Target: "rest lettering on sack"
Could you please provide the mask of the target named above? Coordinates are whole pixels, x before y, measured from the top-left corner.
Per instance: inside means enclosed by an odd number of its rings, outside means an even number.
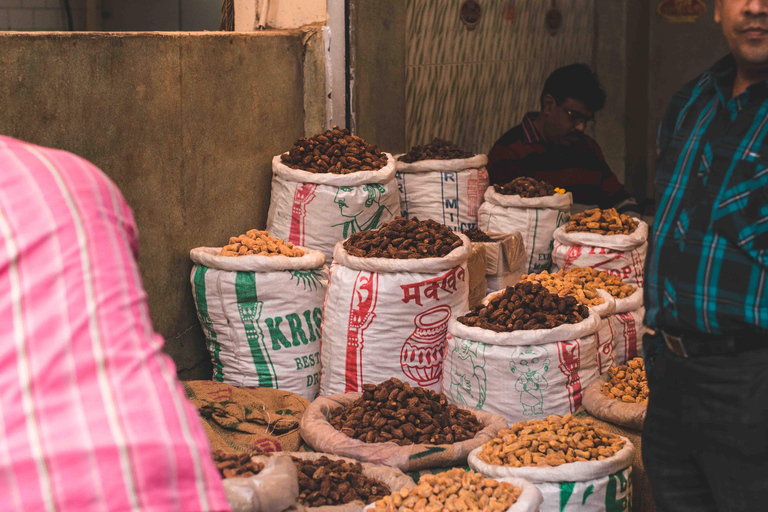
[[[285,326],[283,317],[279,316],[264,319],[269,331],[272,342],[272,350],[278,351],[282,348],[290,348],[308,344],[319,340],[321,335],[322,313],[322,309],[318,307],[313,310],[305,310],[301,316],[297,313],[291,313],[285,316],[286,323],[290,331],[290,341],[282,331]]]

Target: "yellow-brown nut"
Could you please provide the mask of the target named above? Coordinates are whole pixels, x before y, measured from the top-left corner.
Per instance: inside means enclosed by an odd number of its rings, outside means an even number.
[[[636,287],[623,282],[619,277],[588,267],[572,267],[567,270],[562,269],[555,273],[551,274],[546,270],[538,274],[528,274],[522,276],[522,280],[541,283],[548,291],[562,297],[570,295],[577,299],[579,303],[590,307],[604,303],[604,299],[597,294],[598,289],[604,290],[616,298],[624,299],[636,292]]]
[[[624,214],[620,214],[613,208],[602,210],[598,208],[595,208],[579,213],[572,215],[569,223],[564,230],[568,233],[573,232],[589,232],[604,235],[632,234],[638,227],[638,222],[630,216]]]
[[[282,239],[277,239],[269,235],[267,231],[262,231],[253,229],[244,234],[237,237],[230,237],[229,244],[225,245],[220,252],[218,256],[232,256],[255,255],[275,256],[280,255],[291,257],[297,257],[304,256],[304,252],[301,248],[296,247],[290,242],[286,242]]]
[[[644,363],[642,358],[638,357],[627,362],[627,364],[614,368],[609,369],[608,373],[610,380],[602,384],[601,391],[608,398],[620,400],[627,403],[632,403],[645,404],[648,400],[649,391]]]

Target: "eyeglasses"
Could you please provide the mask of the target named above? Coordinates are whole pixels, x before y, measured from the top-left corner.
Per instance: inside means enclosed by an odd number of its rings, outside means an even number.
[[[569,109],[562,106],[562,103],[556,101],[557,105],[563,108],[564,111],[571,121],[576,125],[583,124],[587,127],[593,126],[596,122],[594,115],[587,115],[581,112]]]

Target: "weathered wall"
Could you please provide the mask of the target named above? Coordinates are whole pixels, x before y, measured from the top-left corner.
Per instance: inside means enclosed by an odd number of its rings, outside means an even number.
[[[302,34],[272,31],[253,34],[138,34],[0,34],[0,133],[39,144],[69,150],[95,163],[115,181],[134,210],[139,229],[141,251],[140,266],[155,329],[167,338],[166,351],[175,358],[181,378],[210,378],[210,367],[191,295],[189,250],[200,245],[220,245],[232,235],[265,225],[269,199],[272,156],[286,149],[304,133],[302,57]]]

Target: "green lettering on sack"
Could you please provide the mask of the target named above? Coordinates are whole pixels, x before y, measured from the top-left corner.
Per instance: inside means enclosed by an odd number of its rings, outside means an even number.
[[[313,314],[313,318],[315,322],[317,333],[318,338],[322,337],[321,336],[322,322],[323,313],[322,309],[318,307],[314,309]]]
[[[310,310],[305,310],[303,314],[307,324],[307,328],[310,336],[309,342],[315,342],[317,339],[313,328],[312,327],[312,321],[311,317],[312,311]]]
[[[272,343],[273,350],[280,350],[281,345],[286,348],[290,348],[291,344],[281,331],[280,324],[283,320],[283,318],[279,316],[272,318],[266,318],[265,321],[269,330]]]
[[[564,511],[574,491],[575,486],[575,482],[559,482],[560,494],[560,504],[559,508],[560,512]]]
[[[286,316],[291,332],[293,342],[293,346],[298,346],[302,344],[309,344],[305,333],[302,328],[301,323],[301,319],[297,313],[291,313]]]

